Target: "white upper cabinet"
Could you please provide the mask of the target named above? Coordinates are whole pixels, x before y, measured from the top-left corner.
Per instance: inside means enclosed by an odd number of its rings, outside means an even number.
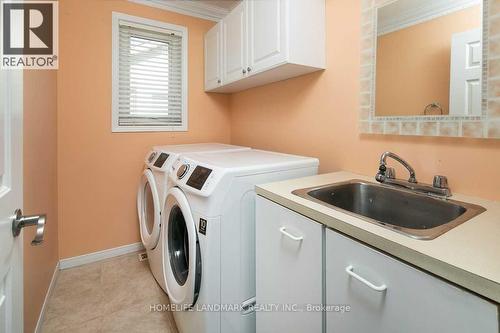
[[[235,8],[227,17],[222,20],[223,34],[223,80],[224,84],[236,81],[242,78],[246,74],[247,56],[247,42],[246,38],[247,32],[246,3],[243,2]]]
[[[325,68],[325,0],[244,0],[221,21],[222,29],[222,49],[220,63],[222,63],[222,72],[221,83],[214,85],[206,80],[205,91],[231,93],[309,73]],[[216,62],[206,60],[205,65],[206,78],[211,78],[216,71],[212,67]],[[215,39],[208,36],[212,30],[205,37],[206,48],[216,48],[216,45],[210,46],[206,44],[216,44]]]
[[[222,43],[222,23],[217,24],[205,34],[205,45],[204,49],[205,59],[205,88],[208,90],[213,89],[219,87],[222,81],[222,65],[221,61]]]
[[[248,12],[248,63],[249,65],[247,69],[250,73],[257,73],[277,65],[286,61],[287,42],[286,33],[287,20],[286,11],[288,3],[286,0],[275,0],[271,1],[248,1]]]

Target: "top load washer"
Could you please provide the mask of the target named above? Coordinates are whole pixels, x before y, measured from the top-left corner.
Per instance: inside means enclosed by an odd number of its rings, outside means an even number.
[[[137,204],[141,238],[143,244],[147,251],[150,267],[154,276],[165,291],[166,289],[164,282],[161,252],[158,248],[158,245],[161,241],[161,211],[168,188],[168,173],[171,171],[173,163],[178,159],[181,154],[187,153],[226,152],[246,150],[251,149],[246,147],[215,143],[202,143],[200,144],[170,145],[164,146],[156,146],[146,155],[145,162],[145,167],[142,175],[137,194]]]
[[[165,283],[170,301],[175,310],[173,314],[180,333],[255,333],[255,313],[252,306],[255,302],[255,185],[269,182],[315,175],[319,164],[318,159],[256,150],[249,150],[225,153],[189,154],[182,155],[175,163],[170,176],[172,185],[167,194],[162,215],[163,226],[164,268]]]

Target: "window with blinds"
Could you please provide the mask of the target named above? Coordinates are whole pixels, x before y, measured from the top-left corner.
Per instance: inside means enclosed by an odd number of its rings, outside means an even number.
[[[114,35],[114,67],[113,131],[165,131],[187,130],[186,96],[187,92],[186,85],[186,37],[185,28],[138,18],[132,19],[127,15],[120,14],[115,18]]]

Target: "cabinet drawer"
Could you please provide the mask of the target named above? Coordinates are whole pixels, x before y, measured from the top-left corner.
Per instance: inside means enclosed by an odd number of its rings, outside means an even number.
[[[326,299],[328,305],[339,304],[349,305],[351,309],[348,313],[327,312],[327,332],[358,333],[356,332],[405,333],[435,332],[444,333],[468,333],[472,332],[491,333],[498,333],[498,306],[494,304],[386,255],[331,230],[326,230]]]
[[[277,311],[267,312],[258,311],[256,315],[256,325],[258,333],[273,332],[301,333],[306,332],[318,333],[322,332],[322,312],[295,312],[308,304],[322,304],[322,226],[317,223],[291,211],[268,200],[258,196],[256,204],[256,304],[265,305],[293,306],[297,308],[281,309]]]

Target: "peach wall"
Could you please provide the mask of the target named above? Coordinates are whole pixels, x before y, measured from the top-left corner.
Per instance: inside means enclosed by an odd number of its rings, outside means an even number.
[[[481,7],[479,5],[462,10],[419,24],[387,34],[378,37],[377,44],[376,106],[376,116],[405,115],[423,115],[425,106],[433,102],[441,103],[445,114],[449,114],[451,39],[453,34],[481,27]]]
[[[28,71],[24,72],[24,208],[24,213],[28,215],[43,213],[47,213],[47,224],[45,230],[45,242],[41,245],[34,247],[29,244],[34,237],[35,228],[27,228],[24,232],[24,328],[25,332],[34,332],[41,308],[58,259],[57,177],[57,73],[53,71]]]
[[[230,142],[229,96],[204,93],[203,36],[215,23],[136,4],[123,0],[65,0],[60,2],[60,67],[58,75],[58,128],[59,144],[58,149],[60,256],[65,258],[140,241],[136,210],[136,189],[141,173],[145,154],[152,145],[209,141]],[[112,10],[124,13],[186,26],[189,34],[189,132],[135,133],[111,133],[111,26]]]
[[[454,191],[500,201],[500,180],[498,173],[500,162],[500,141],[473,139],[360,135],[357,130],[359,81],[361,0],[326,0],[327,22],[327,70],[305,76],[252,89],[232,95],[230,103],[231,109],[231,127],[232,143],[319,157],[321,162],[321,172],[346,170],[367,175],[375,175],[380,154],[387,149],[403,155],[416,168],[418,178],[422,181],[430,182],[434,174],[446,174]]]

